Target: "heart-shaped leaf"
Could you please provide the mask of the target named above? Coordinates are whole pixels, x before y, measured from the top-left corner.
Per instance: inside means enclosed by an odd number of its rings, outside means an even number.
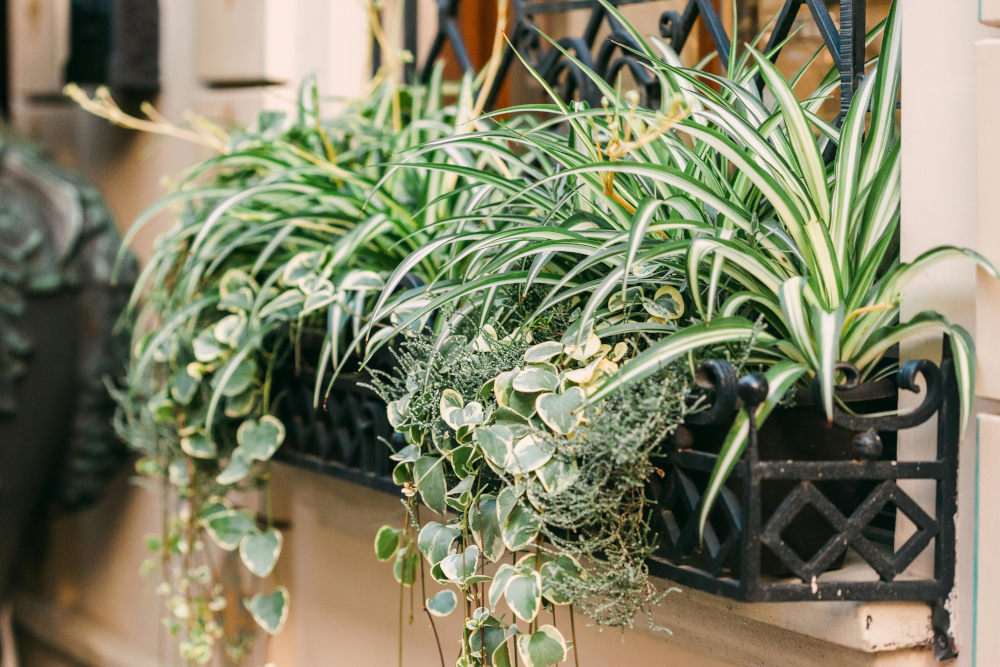
[[[439,592],[434,596],[426,600],[427,609],[432,615],[440,617],[446,616],[452,612],[457,606],[457,597],[453,590],[447,589]]]
[[[509,399],[510,395],[513,390],[513,381],[520,371],[516,370],[511,370],[500,373],[496,376],[493,386],[493,392],[499,406],[503,407],[509,405]]]
[[[397,582],[405,586],[410,586],[415,583],[419,570],[419,554],[415,553],[407,553],[407,549],[400,549],[397,554],[393,569],[393,575]]]
[[[425,455],[420,457],[413,465],[415,482],[418,490],[423,501],[429,508],[442,515],[447,511],[446,496],[446,484],[443,463],[444,459],[439,457]]]
[[[467,523],[474,540],[481,550],[485,558],[492,562],[496,561],[503,555],[505,548],[502,540],[496,507],[496,497],[490,494],[484,494],[470,504],[467,515]]]
[[[563,352],[563,346],[560,342],[554,341],[547,341],[532,346],[527,349],[524,355],[525,362],[529,363],[546,362]]]
[[[384,524],[377,533],[374,541],[374,545],[376,556],[379,561],[388,561],[394,556],[399,546],[399,537],[402,532],[401,530]]]
[[[524,621],[530,622],[534,620],[541,606],[542,594],[542,581],[540,573],[526,568],[519,568],[515,573],[511,575],[506,585],[504,594],[508,605],[517,617]]]
[[[533,514],[519,502],[514,491],[509,487],[505,487],[497,496],[497,513],[503,541],[507,548],[512,551],[522,550],[533,542],[539,531],[539,525]]]
[[[565,640],[559,631],[553,626],[548,624],[539,627],[537,631],[529,635],[525,634],[519,635],[516,639],[518,653],[526,667],[546,667],[557,664],[567,658],[568,647]]]
[[[191,376],[186,369],[182,369],[171,375],[170,386],[170,393],[171,397],[177,404],[186,406],[189,405],[197,390],[199,383],[197,378]]]
[[[586,393],[579,387],[571,387],[562,394],[546,393],[539,395],[536,401],[536,408],[539,416],[547,426],[560,435],[569,435],[580,423],[583,417],[583,409],[586,399]]]
[[[278,634],[287,620],[289,609],[288,601],[289,597],[287,588],[282,586],[270,595],[257,594],[248,600],[244,600],[243,604],[259,626],[269,634],[273,635]]]
[[[231,454],[228,462],[223,470],[217,475],[216,480],[219,484],[228,485],[235,484],[245,478],[249,473],[252,466],[252,462],[243,449],[238,446]]]
[[[424,525],[418,534],[417,542],[419,550],[431,564],[437,564],[450,554],[452,545],[461,534],[461,530],[457,527],[445,525],[432,521]]]
[[[517,441],[513,448],[509,462],[506,468],[511,474],[524,474],[536,470],[546,464],[554,454],[554,446],[539,436],[531,433]]]
[[[251,359],[242,359],[226,382],[225,386],[222,390],[222,394],[227,397],[235,397],[249,390],[257,378],[258,371],[256,362]]]
[[[543,596],[552,603],[558,605],[570,604],[574,601],[564,596],[569,580],[581,578],[582,570],[577,562],[565,554],[561,554],[557,558],[547,561],[541,565],[540,571],[543,583]]]
[[[683,299],[679,291],[671,285],[662,285],[655,293],[652,299],[644,298],[642,301],[644,310],[651,316],[661,318],[667,321],[678,319],[683,315],[684,309],[684,304]]]
[[[476,440],[485,457],[496,466],[503,468],[508,464],[513,447],[513,435],[507,427],[499,424],[488,427],[476,428],[475,433]]]
[[[505,563],[498,568],[489,589],[488,597],[491,610],[495,610],[496,607],[504,593],[507,584],[516,571],[515,567],[509,564]]]
[[[256,525],[254,519],[244,511],[236,510],[227,510],[213,514],[204,522],[207,533],[220,548],[229,551],[235,550],[239,545],[242,539],[249,533],[256,530]]]
[[[473,545],[466,548],[464,552],[450,555],[441,560],[440,565],[441,571],[447,580],[459,585],[463,584],[466,579],[474,575],[479,566],[479,561],[480,553],[478,547]]]
[[[550,364],[538,364],[527,367],[519,372],[513,381],[512,385],[514,390],[527,393],[542,391],[555,391],[559,385],[559,379],[555,367]]]
[[[239,551],[241,559],[251,573],[259,577],[267,577],[273,569],[277,561],[281,551],[283,540],[281,533],[272,528],[264,532],[252,531],[245,536],[240,543]]]
[[[237,431],[237,441],[248,458],[252,460],[265,461],[269,460],[283,443],[285,436],[285,428],[281,421],[270,415],[265,415],[256,421],[247,420],[243,422]]]
[[[566,462],[554,458],[534,472],[547,492],[553,494],[560,493],[571,487],[579,476],[579,469],[576,461]]]
[[[565,346],[565,353],[577,361],[586,361],[599,352],[601,345],[601,339],[591,332],[585,342],[581,344],[576,344],[575,341]]]
[[[194,354],[196,359],[201,362],[206,363],[217,360],[224,353],[224,347],[215,338],[212,329],[205,329],[194,340],[192,344]]]
[[[217,341],[231,348],[235,348],[239,346],[246,328],[246,316],[241,313],[228,315],[220,319],[214,326],[212,330],[214,336]]]
[[[201,459],[212,459],[217,457],[217,449],[215,443],[203,433],[196,433],[187,437],[181,438],[180,443],[181,448],[188,456]]]

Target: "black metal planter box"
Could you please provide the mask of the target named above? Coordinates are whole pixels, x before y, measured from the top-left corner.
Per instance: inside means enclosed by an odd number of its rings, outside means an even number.
[[[894,376],[892,388],[923,393],[919,407],[902,415],[868,417],[836,408],[833,428],[849,438],[854,455],[833,460],[776,459],[760,455],[772,445],[760,436],[790,415],[777,408],[760,433],[751,422],[748,444],[714,507],[702,541],[697,538],[697,519],[703,493],[719,454],[702,450],[689,437],[715,425],[726,428],[736,410],[753,410],[768,392],[762,376],[750,375],[737,381],[733,369],[721,361],[710,364],[712,406],[695,415],[682,447],[670,447],[658,464],[663,475],[652,475],[649,491],[654,501],[654,523],[659,535],[659,548],[649,560],[651,573],[679,584],[742,601],[875,600],[919,600],[933,603],[936,653],[940,659],[953,654],[945,602],[952,589],[954,577],[957,452],[960,407],[954,369],[947,344],[941,366],[928,361],[907,361]],[[388,423],[384,404],[357,375],[338,379],[321,410],[313,409],[313,374],[287,375],[277,407],[289,433],[277,457],[287,463],[397,494],[391,475],[393,464],[386,441],[403,444]],[[932,461],[897,461],[894,454],[895,433],[921,424],[937,416],[937,453]],[[914,533],[901,545],[893,547],[893,532],[877,525],[896,509],[915,525]],[[906,484],[934,485],[935,507],[932,516],[912,498]],[[906,570],[921,554],[933,552],[933,577],[919,577]],[[812,530],[811,522],[820,524],[822,539],[804,552],[799,532]],[[810,450],[806,440],[793,437],[790,446]],[[851,568],[839,568],[849,550]],[[917,387],[918,375],[923,377],[925,389]],[[882,441],[893,445],[882,455]]]
[[[866,417],[836,409],[833,428],[854,436],[855,458],[840,460],[769,460],[760,454],[767,446],[751,419],[748,445],[714,507],[700,544],[697,533],[698,513],[709,475],[719,455],[698,450],[697,443],[688,442],[665,455],[663,478],[651,480],[661,544],[649,563],[652,573],[689,587],[744,601],[873,600],[916,600],[932,602],[936,656],[940,659],[954,655],[945,603],[954,582],[956,487],[960,408],[954,369],[946,341],[944,357],[940,367],[928,361],[907,361],[893,379],[901,390],[920,391],[914,381],[922,375],[926,384],[920,406],[904,415]],[[746,376],[737,383],[730,368],[716,364],[713,407],[701,418],[702,424],[730,416],[738,408],[752,411],[768,392],[761,376]],[[937,446],[934,460],[906,461],[879,459],[880,442],[937,416]],[[901,546],[872,537],[872,524],[894,507],[914,524],[913,533]],[[815,550],[805,554],[789,545],[804,514],[823,525],[829,535]],[[935,508],[932,516],[910,496],[914,484],[934,487]],[[925,552],[933,552],[933,576],[918,576],[906,569]],[[852,567],[840,570],[838,563],[850,549]],[[853,500],[838,492],[850,486]],[[769,420],[783,419],[778,409]]]

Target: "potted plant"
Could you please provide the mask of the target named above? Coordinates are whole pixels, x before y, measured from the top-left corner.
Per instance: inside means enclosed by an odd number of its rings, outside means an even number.
[[[840,128],[815,115],[833,80],[802,102],[764,53],[733,50],[726,78],[680,67],[661,44],[646,44],[612,5],[604,5],[644,48],[639,54],[662,84],[664,107],[652,110],[589,73],[606,100],[602,110],[559,101],[529,108],[552,118],[527,133],[496,131],[490,137],[530,148],[528,163],[544,173],[536,180],[490,178],[469,214],[502,229],[459,227],[409,256],[393,273],[371,316],[370,331],[395,314],[368,352],[433,312],[452,309],[454,317],[436,317],[434,335],[402,359],[399,383],[384,390],[392,419],[410,444],[397,454],[396,480],[436,511],[455,510],[454,518],[426,524],[414,535],[412,516],[402,528],[384,528],[375,542],[379,557],[396,559],[396,574],[405,584],[417,581],[417,552],[429,562],[431,577],[459,589],[427,600],[429,614],[464,605],[467,620],[462,660],[467,664],[503,664],[511,637],[527,664],[551,664],[565,658],[567,645],[559,630],[537,626],[537,611],[569,601],[586,588],[587,569],[560,537],[582,540],[605,529],[605,523],[549,526],[552,496],[576,497],[578,471],[588,469],[573,438],[603,420],[627,419],[645,382],[692,387],[698,360],[721,355],[763,375],[768,390],[752,413],[738,411],[717,447],[717,462],[699,510],[701,529],[748,439],[750,418],[759,428],[797,387],[814,391],[824,421],[830,421],[842,399],[837,386],[882,377],[894,345],[917,337],[948,335],[965,425],[970,411],[975,368],[971,338],[936,312],[898,321],[902,288],[923,269],[950,258],[971,258],[995,276],[997,271],[973,250],[939,247],[906,264],[899,261],[893,241],[899,224],[899,140],[895,121],[900,57],[898,15],[894,7],[886,21],[881,58],[862,84]],[[391,291],[410,267],[444,249],[454,258],[424,289],[396,296]],[[529,554],[491,576],[482,570],[483,560],[495,560],[505,550]],[[698,404],[683,404],[665,412],[662,439]],[[439,351],[482,373],[460,379]],[[514,614],[508,623],[497,604],[503,597]],[[440,143],[467,146],[476,138],[458,137]],[[615,525],[619,516],[605,510],[606,525]],[[564,57],[585,73],[583,64],[564,51]],[[410,163],[427,169],[416,150]],[[646,477],[658,471],[646,460]]]

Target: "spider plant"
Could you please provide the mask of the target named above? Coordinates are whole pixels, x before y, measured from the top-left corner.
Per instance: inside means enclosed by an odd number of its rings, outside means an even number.
[[[641,332],[649,338],[645,348],[587,396],[597,403],[697,349],[746,340],[753,344],[752,361],[766,370],[771,393],[754,417],[759,425],[793,386],[818,382],[823,410],[832,417],[839,360],[855,365],[865,380],[876,376],[887,352],[902,341],[947,333],[953,350],[962,401],[962,424],[967,423],[973,395],[974,362],[972,341],[965,330],[930,311],[900,323],[899,304],[908,281],[932,265],[953,258],[971,258],[995,276],[997,271],[975,251],[948,246],[932,249],[909,263],[898,260],[895,240],[900,222],[900,144],[896,121],[900,66],[899,16],[894,6],[885,22],[882,54],[862,83],[840,128],[819,118],[816,112],[838,83],[829,76],[816,92],[800,100],[793,89],[803,71],[786,80],[769,57],[751,48],[732,53],[726,78],[683,67],[662,43],[644,43],[613,6],[604,4],[642,48],[639,54],[660,81],[667,107],[646,109],[590,73],[607,100],[606,110],[572,107],[553,96],[553,104],[510,110],[506,113],[549,113],[552,119],[527,133],[498,133],[549,158],[544,177],[529,183],[497,178],[488,181],[495,197],[476,199],[475,216],[509,223],[503,229],[460,232],[435,242],[454,248],[454,259],[426,289],[395,297],[383,291],[372,315],[373,322],[397,312],[417,293],[427,302],[380,336],[372,347],[430,310],[465,298],[490,303],[501,286],[549,285],[548,294],[529,321],[551,306],[574,298],[580,301],[579,321],[570,333],[577,344],[595,330],[602,336]],[[648,300],[659,286],[676,286],[689,309],[685,320],[622,320],[620,305],[631,297]],[[749,418],[741,412],[726,439],[701,510],[701,523],[745,445]],[[388,280],[390,286],[437,245],[410,255]],[[484,137],[454,139],[465,146]],[[557,124],[567,129],[563,136],[550,130]]]

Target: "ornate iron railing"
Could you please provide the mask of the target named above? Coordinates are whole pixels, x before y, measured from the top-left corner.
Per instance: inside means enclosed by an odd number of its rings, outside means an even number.
[[[834,427],[853,437],[855,453],[840,460],[771,460],[761,454],[761,435],[751,423],[749,445],[715,507],[701,543],[697,534],[697,511],[717,454],[684,445],[672,447],[661,463],[664,477],[650,483],[661,542],[649,565],[653,573],[688,586],[747,601],[864,600],[921,600],[931,602],[936,656],[941,659],[955,656],[946,602],[954,583],[958,405],[954,368],[946,350],[940,367],[926,361],[905,363],[895,377],[899,390],[917,392],[916,377],[923,376],[927,390],[920,408],[898,417],[865,417],[837,411]],[[561,94],[595,101],[596,87],[563,52],[567,51],[610,83],[627,70],[653,103],[659,91],[631,37],[598,0],[513,0],[514,23],[489,100],[495,100],[516,62],[515,49]],[[387,423],[382,402],[355,377],[338,381],[321,411],[312,409],[312,378],[291,382],[279,409],[289,428],[289,438],[278,457],[288,462],[381,489],[394,490],[386,442],[398,437]],[[765,51],[785,43],[803,6],[807,8],[840,75],[842,116],[864,72],[866,0],[840,0],[839,28],[822,0],[787,0],[776,18]],[[751,375],[737,382],[733,368],[719,362],[705,369],[714,394],[712,408],[692,418],[692,428],[725,425],[738,408],[752,410],[767,393],[761,377]],[[683,50],[700,19],[724,69],[732,41],[712,0],[688,0],[682,11],[662,11],[656,31],[677,53]],[[426,78],[448,44],[463,70],[474,69],[458,20],[459,0],[435,0],[437,15],[430,50],[407,68],[408,78]],[[893,446],[882,452],[882,440],[894,442],[896,433],[937,417],[937,453],[933,461],[896,461]],[[559,37],[556,48],[540,37],[536,22],[543,15],[580,9],[590,11],[583,35]],[[803,516],[830,525],[826,535],[811,554],[790,546],[789,529],[801,524]],[[872,537],[872,525],[888,514],[893,529],[894,507],[915,525],[914,533],[896,549],[891,531],[882,541]],[[911,495],[912,483],[933,484],[936,497],[933,517]],[[416,2],[406,4],[404,47],[417,51]],[[925,577],[909,571],[915,559],[933,552],[933,573]],[[836,566],[849,550],[856,556],[849,579]],[[830,488],[851,485],[855,488],[854,499],[831,498]],[[647,3],[654,0],[617,0],[616,5]],[[867,569],[867,578],[857,579],[858,569]],[[851,378],[850,367],[840,369]]]

